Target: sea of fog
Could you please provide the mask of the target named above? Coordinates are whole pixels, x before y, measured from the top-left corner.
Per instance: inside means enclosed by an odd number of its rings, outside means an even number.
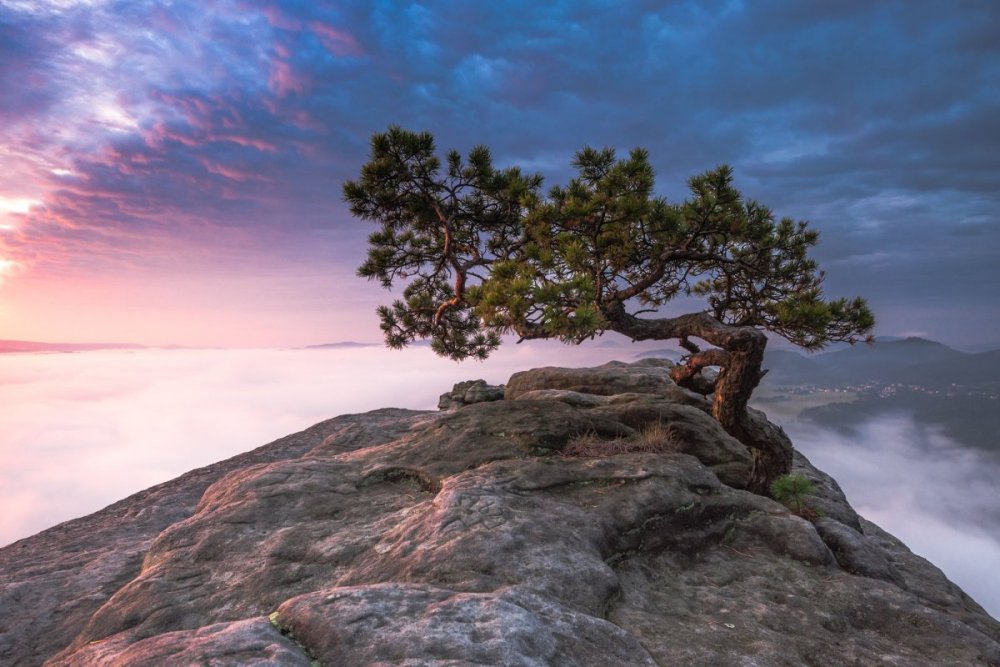
[[[387,407],[435,409],[438,396],[458,381],[479,378],[501,384],[515,371],[544,365],[591,366],[613,359],[633,361],[638,349],[594,344],[574,348],[545,341],[506,346],[485,362],[451,362],[437,357],[424,346],[396,352],[377,347],[289,350],[154,350],[0,355],[0,536],[0,547],[63,521],[97,510],[128,495],[201,466],[238,454],[336,415]],[[904,414],[860,424],[852,437],[792,421],[784,422],[797,447],[816,465],[837,478],[855,508],[937,565],[995,616],[1000,616],[1000,581],[994,570],[1000,559],[1000,490],[995,483],[1000,464],[986,455],[958,445],[935,430],[920,427]]]

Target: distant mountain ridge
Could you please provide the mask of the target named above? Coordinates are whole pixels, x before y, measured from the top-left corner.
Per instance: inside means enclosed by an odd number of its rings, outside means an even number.
[[[147,349],[147,346],[130,343],[57,343],[14,340],[0,340],[0,353],[62,352],[94,351],[98,350]]]
[[[848,402],[838,401],[806,408],[800,413],[799,418],[845,433],[855,432],[858,426],[879,418],[902,415],[925,427],[939,428],[957,443],[985,452],[1000,454],[1000,411],[995,410],[1000,392],[1000,350],[972,354],[955,350],[940,343],[919,338],[908,338],[807,357],[790,351],[776,351],[765,356],[765,368],[771,369],[762,382],[764,386],[798,393],[804,389],[844,389],[857,392],[856,398]]]
[[[870,345],[860,344],[850,348],[809,357],[790,351],[778,350],[766,353],[764,366],[770,370],[764,381],[770,386],[784,386],[808,384],[822,386],[841,386],[870,384],[901,384],[922,386],[931,389],[940,389],[956,384],[968,387],[1000,385],[1000,350],[974,354],[959,351],[937,342],[914,337],[894,341],[880,342]]]
[[[306,346],[302,349],[348,349],[379,346],[381,343],[346,341],[338,342],[310,345]]]
[[[871,344],[860,344],[829,352],[807,355],[790,350],[774,349],[766,351],[763,367],[769,371],[762,382],[768,387],[809,385],[829,387],[854,386],[869,384],[894,384],[915,385],[933,389],[943,389],[956,384],[970,388],[1000,388],[1000,350],[976,353],[961,352],[941,343],[917,337],[900,338],[884,337]],[[663,349],[639,353],[636,358],[657,357],[676,358],[678,353],[673,350]]]
[[[7,353],[77,352],[107,350],[144,350],[153,348],[162,349],[192,349],[177,345],[159,346],[153,346],[131,343],[84,343],[48,342],[13,340],[0,340],[0,354]],[[351,349],[383,346],[381,342],[338,341],[334,342],[304,346],[296,349]],[[415,341],[413,345],[429,345],[429,341]]]

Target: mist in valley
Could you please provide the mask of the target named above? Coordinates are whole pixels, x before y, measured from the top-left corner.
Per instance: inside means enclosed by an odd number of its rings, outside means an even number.
[[[637,350],[603,343],[576,347],[550,343],[505,346],[486,362],[457,364],[440,358],[423,346],[392,353],[378,346],[344,349],[282,350],[166,350],[108,351],[73,354],[17,354],[0,357],[0,472],[0,492],[5,510],[0,516],[0,547],[63,521],[93,512],[130,494],[199,467],[241,453],[334,416],[386,407],[435,409],[438,396],[460,380],[482,378],[492,383],[504,383],[514,371],[546,365],[593,366],[612,359],[633,360]],[[995,616],[1000,616],[1000,582],[995,575],[995,564],[1000,562],[1000,491],[994,481],[1000,472],[1000,454],[958,442],[941,428],[920,422],[905,412],[878,415],[840,429],[821,426],[801,418],[780,401],[761,405],[791,436],[795,444],[816,466],[835,477],[858,512],[905,542],[916,553],[929,559]]]
[[[83,516],[138,491],[173,478],[189,470],[239,454],[338,415],[389,407],[436,410],[438,397],[458,381],[481,378],[495,384],[504,382],[516,371],[546,365],[591,366],[622,356],[619,350],[603,346],[570,347],[548,342],[528,346],[506,345],[485,362],[455,363],[436,356],[425,346],[390,352],[380,346],[320,349],[174,350],[103,351],[66,354],[6,354],[0,360],[0,473],[0,499],[5,509],[0,515],[0,547],[71,518]]]
[[[818,426],[803,420],[782,421],[795,446],[817,467],[835,478],[858,513],[903,541],[915,553],[929,559],[994,616],[1000,616],[1000,580],[996,576],[996,564],[1000,562],[1000,487],[995,483],[1000,473],[1000,456],[957,442],[945,434],[943,428],[920,424],[912,414],[896,412],[859,423],[846,432]]]

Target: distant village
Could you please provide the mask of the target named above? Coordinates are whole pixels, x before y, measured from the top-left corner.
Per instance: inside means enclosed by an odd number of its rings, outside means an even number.
[[[923,394],[935,396],[956,397],[970,397],[1000,400],[1000,389],[993,387],[987,389],[970,387],[955,383],[945,389],[930,388],[914,384],[894,383],[864,382],[864,383],[833,386],[826,386],[815,384],[804,384],[774,387],[775,390],[789,395],[802,396],[820,393],[856,393],[861,398],[888,398],[902,394]]]

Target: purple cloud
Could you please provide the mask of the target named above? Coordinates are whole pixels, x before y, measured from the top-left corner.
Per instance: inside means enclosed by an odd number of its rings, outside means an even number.
[[[202,255],[221,254],[240,236],[255,261],[229,270],[253,274],[262,263],[308,262],[352,271],[369,230],[347,217],[338,190],[366,159],[368,136],[392,123],[433,132],[442,148],[489,144],[500,162],[517,162],[559,181],[569,176],[568,159],[582,144],[649,147],[659,173],[661,193],[683,198],[686,177],[721,162],[734,164],[742,188],[782,213],[812,220],[825,232],[821,258],[847,262],[881,252],[882,261],[831,279],[831,286],[848,294],[875,290],[877,308],[921,302],[929,292],[958,303],[981,303],[983,292],[969,287],[993,280],[999,196],[992,184],[998,165],[1000,51],[991,29],[1000,17],[995,3],[880,3],[846,2],[805,11],[795,3],[570,3],[345,3],[335,7],[311,2],[108,2],[75,3],[8,3],[0,12],[0,81],[11,93],[0,106],[8,172],[0,177],[0,197],[43,202],[28,213],[8,214],[0,254],[15,261],[92,271],[101,258],[197,244]],[[87,244],[74,251],[82,230],[90,230]],[[943,276],[937,260],[950,257]]]

